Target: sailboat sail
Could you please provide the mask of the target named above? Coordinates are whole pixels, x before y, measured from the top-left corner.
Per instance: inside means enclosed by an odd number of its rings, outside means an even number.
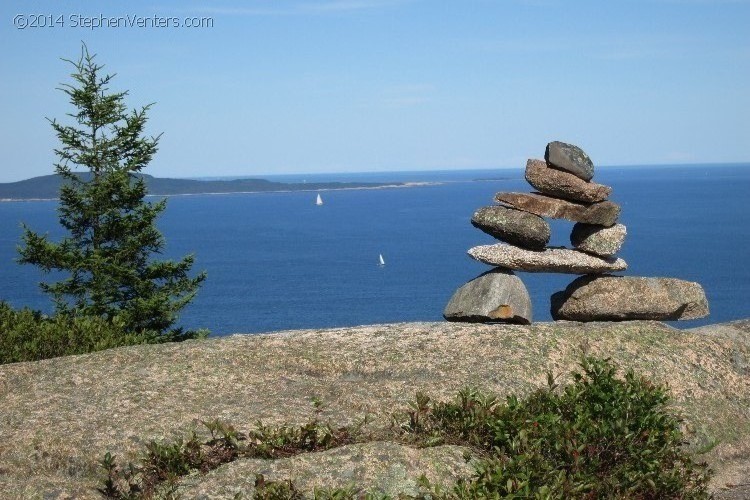
[[[316,205],[319,206],[323,205],[323,201],[319,193],[317,196],[316,203]]]
[[[383,258],[382,254],[379,254],[379,264],[380,266],[384,266],[385,264],[384,258]]]

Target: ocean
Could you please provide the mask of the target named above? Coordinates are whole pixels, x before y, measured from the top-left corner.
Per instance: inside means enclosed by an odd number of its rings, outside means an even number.
[[[315,206],[316,192],[174,196],[158,223],[168,242],[164,258],[195,254],[195,270],[206,270],[209,276],[192,304],[183,311],[179,324],[189,328],[208,328],[214,335],[347,326],[391,322],[442,320],[442,311],[455,289],[490,268],[466,256],[469,247],[496,241],[470,225],[470,217],[477,208],[490,204],[498,191],[531,191],[521,169],[282,176],[266,177],[278,181],[319,181],[430,182],[434,184],[411,187],[364,190],[321,191],[324,205]],[[595,181],[614,187],[610,199],[622,205],[621,221],[629,231],[620,255],[629,263],[624,275],[675,277],[703,284],[712,314],[703,320],[670,323],[681,328],[750,317],[750,185],[750,164],[721,165],[598,167]],[[34,267],[15,264],[22,222],[38,232],[48,232],[53,239],[62,235],[56,216],[55,201],[0,202],[0,298],[17,307],[26,305],[49,312],[51,303],[36,286],[45,276]],[[550,295],[569,284],[576,275],[518,273],[532,296],[534,321],[550,321]],[[552,245],[569,245],[570,222],[552,221]],[[387,264],[378,266],[380,253]]]

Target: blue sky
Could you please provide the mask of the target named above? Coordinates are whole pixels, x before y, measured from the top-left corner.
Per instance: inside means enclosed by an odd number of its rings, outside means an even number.
[[[582,1],[526,0],[489,1],[351,0],[170,2],[49,0],[32,2],[10,0],[0,6],[0,45],[3,49],[0,85],[0,147],[3,153],[0,183],[51,173],[57,141],[45,117],[61,117],[72,109],[56,86],[67,81],[70,69],[60,58],[76,58],[82,40],[116,76],[114,90],[130,90],[129,107],[152,103],[150,132],[164,132],[159,152],[146,173],[176,177],[294,173],[521,167],[528,157],[542,157],[547,141],[562,140],[583,146],[597,165],[612,165],[749,161],[750,134],[750,1],[711,0]],[[109,16],[209,17],[214,21],[211,28],[73,27],[74,18]],[[42,14],[65,26],[16,29],[13,19]]]

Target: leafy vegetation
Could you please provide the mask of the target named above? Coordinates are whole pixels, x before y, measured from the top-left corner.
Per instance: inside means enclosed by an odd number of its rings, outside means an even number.
[[[316,488],[311,495],[306,495],[297,488],[291,480],[283,481],[266,481],[262,474],[256,475],[255,488],[255,492],[253,496],[253,500],[303,500],[311,498],[314,500],[387,500],[387,496],[369,492],[362,492],[354,486],[343,488]]]
[[[434,402],[422,393],[403,411],[391,415],[397,439],[420,447],[450,443],[471,447],[478,459],[476,475],[469,480],[459,480],[452,489],[442,490],[422,478],[419,499],[530,498],[694,499],[708,498],[707,487],[710,473],[705,464],[696,463],[686,449],[679,418],[669,413],[667,391],[628,370],[623,379],[616,376],[616,368],[610,361],[586,358],[581,363],[581,371],[572,374],[572,383],[561,389],[549,374],[547,386],[522,399],[512,395],[504,399],[472,389],[462,390],[452,402]],[[195,437],[169,445],[150,443],[141,465],[119,468],[109,454],[102,463],[108,475],[100,491],[110,498],[150,498],[157,489],[174,493],[179,477],[193,470],[205,471],[223,463],[243,457],[277,458],[305,452],[322,450],[350,443],[361,437],[358,428],[335,428],[316,419],[300,428],[259,426],[246,436],[217,421],[206,424],[213,438],[200,444]],[[386,498],[379,494],[363,492],[355,486],[342,489],[315,490],[311,497],[302,493],[289,481],[268,481],[258,474],[254,499],[325,499]]]
[[[37,266],[44,272],[62,272],[66,277],[56,283],[41,283],[41,289],[53,298],[57,314],[74,318],[101,318],[125,332],[136,335],[140,339],[155,339],[152,334],[164,334],[170,339],[192,338],[197,334],[172,329],[178,311],[191,301],[205,277],[204,273],[189,277],[194,257],[188,256],[178,261],[154,260],[152,256],[163,252],[166,242],[154,223],[166,207],[166,200],[151,204],[145,201],[147,190],[144,180],[138,175],[148,164],[157,150],[159,137],[144,137],[149,106],[128,113],[124,100],[127,92],[110,93],[109,88],[113,75],[102,75],[102,68],[84,46],[78,61],[69,61],[74,67],[73,84],[63,84],[61,89],[69,98],[75,110],[68,115],[74,119],[75,125],[64,125],[52,119],[51,124],[61,144],[57,151],[56,173],[64,180],[60,188],[59,221],[69,234],[58,243],[25,227],[19,262]],[[75,172],[74,167],[87,170],[85,177]]]
[[[151,441],[147,446],[146,455],[138,465],[119,466],[113,456],[107,453],[100,464],[107,474],[103,485],[99,490],[105,497],[115,499],[146,498],[171,495],[175,491],[178,479],[193,470],[205,472],[239,458],[282,458],[306,452],[320,451],[354,442],[366,420],[353,427],[334,428],[329,424],[323,424],[317,417],[302,426],[266,426],[259,422],[255,429],[246,434],[240,433],[233,427],[218,420],[202,422],[212,436],[206,441],[201,441],[194,432],[187,440],[179,440],[171,444],[167,444]],[[282,485],[274,485],[265,493],[272,496],[261,498],[276,498],[277,491],[286,491]]]
[[[522,400],[510,395],[503,404],[494,396],[471,390],[462,390],[453,402],[432,404],[428,397],[420,394],[399,422],[399,428],[414,441],[431,445],[446,442],[465,443],[485,453],[487,458],[480,463],[476,477],[470,481],[460,481],[454,490],[438,497],[449,498],[704,498],[709,477],[705,464],[697,464],[683,449],[684,437],[680,429],[680,419],[667,411],[668,396],[666,390],[628,371],[623,380],[616,377],[616,367],[607,360],[585,358],[581,364],[582,372],[573,373],[573,383],[560,390],[550,374],[547,388],[538,390]]]
[[[115,321],[108,321],[100,317],[72,316],[59,314],[49,317],[27,308],[19,310],[12,309],[7,303],[0,302],[0,364],[38,360],[61,356],[87,353],[120,346],[162,342],[179,339],[155,332],[142,331],[137,333],[128,331]],[[195,336],[202,332],[194,332]]]

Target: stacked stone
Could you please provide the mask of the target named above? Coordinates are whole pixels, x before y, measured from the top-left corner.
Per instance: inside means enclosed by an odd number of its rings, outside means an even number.
[[[444,317],[450,321],[527,323],[532,321],[531,305],[526,287],[512,271],[564,273],[584,275],[574,281],[562,292],[555,293],[552,298],[552,318],[582,321],[639,319],[667,320],[700,318],[709,313],[704,291],[699,284],[670,278],[647,278],[612,276],[604,273],[626,270],[627,263],[615,255],[620,249],[627,233],[626,226],[617,222],[621,207],[607,199],[612,191],[611,187],[593,182],[594,166],[588,155],[576,146],[556,141],[547,144],[544,160],[529,159],[526,166],[525,179],[538,191],[530,193],[502,192],[495,196],[496,205],[479,208],[473,215],[471,224],[502,242],[471,248],[468,253],[472,258],[495,267],[459,288],[446,306]],[[547,246],[550,238],[550,227],[544,217],[575,222],[570,238],[573,248],[551,248]]]

